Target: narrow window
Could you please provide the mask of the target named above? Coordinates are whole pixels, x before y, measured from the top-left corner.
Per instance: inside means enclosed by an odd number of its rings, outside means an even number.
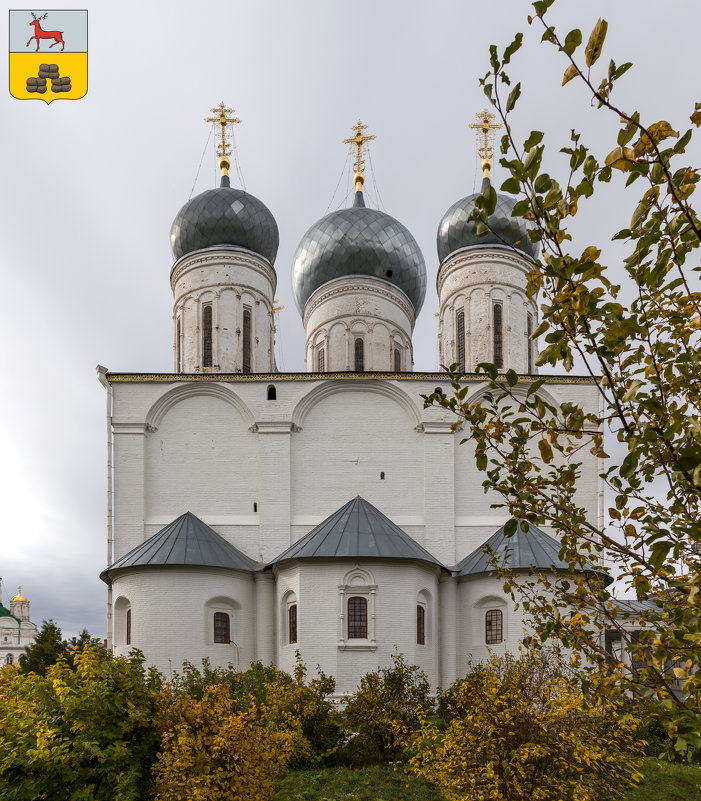
[[[251,309],[244,309],[243,314],[243,358],[242,373],[251,373]]]
[[[348,639],[367,639],[367,598],[354,596],[348,599]]]
[[[456,335],[457,343],[457,354],[458,368],[460,372],[465,372],[465,316],[464,311],[459,311],[456,316],[456,327],[457,331]]]
[[[502,642],[503,615],[501,610],[488,610],[485,616],[485,634],[486,644],[494,644]]]
[[[502,305],[496,302],[493,306],[493,345],[494,363],[497,368],[503,367],[502,313]]]
[[[385,473],[386,472],[382,471],[380,473],[380,480],[385,480]]]
[[[272,385],[267,388],[267,400],[276,400],[276,388]]]
[[[529,313],[527,316],[527,363],[528,375],[532,374],[532,370],[533,366],[532,361],[532,344],[531,337],[533,330],[533,316]]]
[[[324,350],[322,347],[318,352],[318,357],[317,362],[318,360],[317,371],[320,372],[325,372],[325,355]]]
[[[208,305],[203,307],[202,347],[203,349],[202,361],[203,367],[212,367],[212,306]]]
[[[401,372],[401,355],[399,349],[395,347],[394,352],[394,372]]]
[[[416,608],[417,615],[416,626],[416,642],[420,645],[425,645],[425,607],[419,603]]]
[[[176,372],[181,372],[181,365],[180,342],[181,334],[180,319],[178,318],[176,322],[176,333],[175,352]]]
[[[214,613],[214,642],[227,644],[230,643],[230,619],[229,614],[220,612]]]
[[[126,612],[126,645],[131,645],[131,609],[129,608]]]
[[[5,664],[10,665],[14,664],[13,663],[13,656],[12,654],[8,654],[6,657]]]
[[[254,502],[253,505],[253,512],[257,514],[258,508],[257,502]]]
[[[297,643],[298,639],[297,634],[297,604],[291,604],[288,609],[288,642],[291,644]]]
[[[355,338],[355,371],[360,372],[364,371],[364,343],[362,338]]]

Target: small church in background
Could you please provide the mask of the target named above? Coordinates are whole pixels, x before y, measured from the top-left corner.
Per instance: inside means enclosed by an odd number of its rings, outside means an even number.
[[[22,587],[20,586],[16,595],[11,599],[9,611],[2,603],[2,582],[0,578],[0,665],[10,665],[17,664],[21,655],[35,642],[37,634],[37,627],[30,619],[30,602],[22,593]]]
[[[100,576],[107,583],[108,645],[119,655],[138,647],[160,671],[179,670],[185,660],[244,669],[255,659],[291,671],[297,658],[336,677],[338,694],[353,691],[363,673],[388,665],[397,650],[425,671],[433,687],[447,687],[466,672],[469,661],[516,650],[528,626],[491,566],[485,545],[504,563],[525,574],[533,567],[561,574],[560,545],[551,532],[531,525],[507,539],[504,512],[491,506],[501,499],[484,492],[472,445],[453,432],[454,417],[439,408],[425,408],[421,396],[452,389],[446,372],[414,372],[412,334],[429,285],[425,258],[408,228],[388,214],[365,204],[364,158],[370,137],[359,121],[347,142],[355,151],[355,189],[351,203],[313,223],[302,237],[291,265],[276,266],[279,227],[263,201],[229,183],[231,110],[221,105],[211,120],[218,131],[221,183],[186,202],[172,224],[173,373],[149,374],[97,370],[108,397],[108,563]],[[446,213],[437,223],[437,258],[432,271],[439,302],[437,335],[441,365],[459,364],[472,401],[488,390],[484,378],[473,371],[483,361],[520,373],[519,392],[537,379],[535,331],[538,324],[538,303],[526,294],[527,278],[538,252],[522,220],[511,216],[514,200],[501,194],[489,222],[491,234],[479,238],[470,217],[478,194],[445,199]],[[305,373],[279,373],[274,357],[277,273],[291,282],[306,334]],[[537,393],[554,406],[573,401],[596,414],[599,394],[592,378],[550,375]],[[597,457],[582,452],[577,498],[594,525],[602,524],[602,490]],[[485,187],[490,183],[492,114],[478,114]]]

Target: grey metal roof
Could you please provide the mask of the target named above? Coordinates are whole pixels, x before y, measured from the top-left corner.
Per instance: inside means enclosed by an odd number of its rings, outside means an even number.
[[[365,206],[362,192],[356,192],[353,207],[332,212],[311,226],[302,239],[295,254],[292,275],[292,284],[296,305],[301,314],[314,291],[334,279],[353,276],[370,276],[395,285],[407,295],[418,314],[425,297],[427,279],[424,259],[418,244],[406,227],[388,214]]]
[[[277,557],[271,564],[291,559],[348,557],[353,558],[372,558],[415,559],[442,566],[440,562],[375,507],[358,495],[327,518],[306,535]]]
[[[197,250],[224,245],[237,246],[254,252],[264,257],[273,265],[277,254],[279,239],[278,227],[272,214],[262,202],[252,195],[242,190],[230,187],[228,176],[223,176],[220,187],[204,191],[184,204],[176,216],[171,228],[171,248],[175,260]]]
[[[498,565],[512,570],[551,569],[569,572],[569,565],[558,557],[562,546],[558,541],[530,522],[519,520],[515,534],[509,538],[505,534],[505,526],[503,526],[484,543],[461,561],[456,568],[458,576],[474,575],[494,571],[487,549],[491,550],[496,556]],[[528,527],[525,532],[520,528],[523,523]],[[595,567],[590,569],[596,571]]]
[[[475,207],[475,199],[481,195],[489,183],[489,178],[484,178],[480,193],[472,194],[454,203],[444,215],[439,225],[437,236],[437,246],[439,259],[441,263],[452,253],[463,248],[472,246],[501,245],[511,246],[533,258],[537,257],[539,250],[539,244],[530,242],[525,219],[511,216],[516,200],[510,196],[498,194],[496,210],[487,220],[492,232],[484,236],[477,236],[475,222],[468,219]]]
[[[133,567],[174,565],[202,566],[255,571],[258,565],[190,512],[186,512],[164,528],[130,551],[107,568],[100,574],[100,578],[109,584],[115,572]]]

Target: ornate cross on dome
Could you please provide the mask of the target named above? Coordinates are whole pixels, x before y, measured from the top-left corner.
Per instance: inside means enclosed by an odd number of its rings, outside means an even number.
[[[220,157],[219,164],[223,175],[228,175],[228,170],[231,165],[228,157],[231,155],[231,148],[226,137],[226,132],[227,126],[240,123],[240,119],[226,116],[234,113],[234,109],[226,108],[223,102],[216,108],[212,108],[211,112],[218,115],[215,117],[205,118],[205,121],[214,124],[218,123],[220,127],[215,132],[218,140],[217,153]]]
[[[367,125],[365,125],[359,120],[351,129],[356,132],[354,137],[343,140],[345,144],[354,145],[357,149],[354,167],[355,171],[354,179],[356,191],[361,191],[364,180],[363,170],[365,165],[362,156],[363,148],[365,143],[376,138],[375,135],[364,136],[363,131],[367,130]]]
[[[492,142],[494,141],[494,131],[502,128],[501,124],[491,122],[496,116],[486,109],[475,115],[478,122],[470,124],[469,127],[476,130],[478,140],[482,136],[482,142],[478,149],[478,154],[483,160],[483,165],[484,176],[488,177],[491,166],[491,160],[493,156]]]

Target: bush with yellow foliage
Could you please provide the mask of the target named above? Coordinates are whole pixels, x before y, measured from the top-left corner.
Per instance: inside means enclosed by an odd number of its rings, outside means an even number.
[[[633,737],[637,721],[623,712],[622,702],[614,700],[587,707],[583,695],[567,679],[566,666],[549,652],[531,652],[519,657],[493,657],[487,662],[474,666],[466,678],[453,686],[445,698],[447,726],[425,716],[412,744],[411,770],[438,786],[450,801],[474,798],[483,801],[594,801],[623,799],[628,788],[643,778],[640,773],[642,744]]]

